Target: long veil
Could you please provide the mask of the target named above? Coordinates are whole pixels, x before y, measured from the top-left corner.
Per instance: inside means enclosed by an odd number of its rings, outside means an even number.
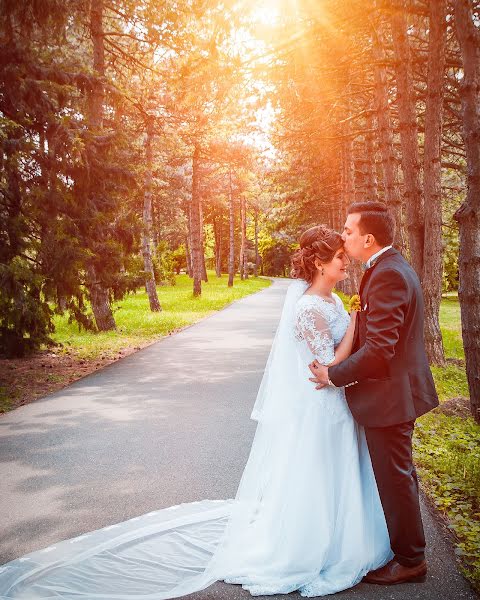
[[[64,541],[10,562],[0,568],[0,600],[68,599],[109,600],[162,600],[179,597],[201,590],[219,580],[232,581],[246,573],[254,557],[250,553],[252,541],[258,542],[262,524],[266,521],[273,502],[278,513],[278,504],[284,501],[275,483],[288,458],[291,445],[295,443],[295,416],[298,409],[297,369],[298,361],[293,340],[294,305],[309,285],[303,280],[295,280],[288,288],[281,316],[251,417],[258,422],[250,454],[234,500],[204,500],[159,510]]]

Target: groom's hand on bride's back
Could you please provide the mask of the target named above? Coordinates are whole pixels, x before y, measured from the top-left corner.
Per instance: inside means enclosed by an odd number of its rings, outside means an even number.
[[[314,377],[308,379],[317,385],[314,388],[318,390],[324,387],[329,385],[328,371],[328,367],[322,365],[316,360],[312,361],[308,366],[311,372]]]

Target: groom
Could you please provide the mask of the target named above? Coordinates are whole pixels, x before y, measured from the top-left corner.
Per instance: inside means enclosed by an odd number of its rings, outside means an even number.
[[[415,419],[439,404],[424,346],[424,303],[419,279],[410,265],[392,245],[394,236],[394,222],[385,205],[378,202],[361,202],[350,205],[342,236],[346,252],[351,257],[367,263],[360,287],[361,310],[358,314],[351,357],[329,368],[315,361],[309,365],[317,389],[329,385],[346,387],[346,398],[352,414],[357,422],[364,427],[375,476],[387,524],[394,558],[383,567],[367,574],[363,581],[385,585],[424,580],[427,570],[424,553],[425,541],[419,505],[417,476],[412,460],[412,437]]]

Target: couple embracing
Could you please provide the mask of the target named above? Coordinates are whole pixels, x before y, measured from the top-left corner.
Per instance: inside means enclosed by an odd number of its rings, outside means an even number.
[[[208,500],[162,509],[63,543],[8,563],[0,574],[0,598],[65,598],[159,600],[183,596],[201,590],[218,581],[240,585],[254,596],[284,594],[295,591],[306,597],[318,597],[346,589],[362,581],[383,585],[424,581],[426,574],[425,541],[420,512],[417,479],[412,459],[412,436],[415,419],[439,404],[426,356],[423,337],[424,309],[420,283],[413,269],[393,246],[394,222],[384,203],[366,202],[351,205],[342,235],[322,225],[307,229],[300,238],[300,248],[293,257],[293,281],[288,289],[280,320],[252,414],[258,423],[250,454],[234,500]],[[367,263],[359,292],[362,309],[349,315],[333,289],[336,283],[346,278],[350,257]]]

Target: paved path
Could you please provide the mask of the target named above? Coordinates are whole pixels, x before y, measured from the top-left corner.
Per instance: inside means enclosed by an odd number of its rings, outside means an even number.
[[[173,336],[164,339],[87,377],[52,395],[0,417],[0,563],[67,538],[167,506],[206,498],[215,499],[234,497],[256,427],[249,417],[277,323],[288,281],[278,279],[271,287],[234,303],[225,309]],[[383,588],[363,584],[335,596],[340,599],[404,600],[472,600],[477,597],[457,571],[451,549],[439,527],[424,509],[429,546],[430,573],[427,583]],[[250,598],[249,594],[237,586],[217,584],[187,598],[193,600]],[[296,593],[281,598],[296,599]]]

